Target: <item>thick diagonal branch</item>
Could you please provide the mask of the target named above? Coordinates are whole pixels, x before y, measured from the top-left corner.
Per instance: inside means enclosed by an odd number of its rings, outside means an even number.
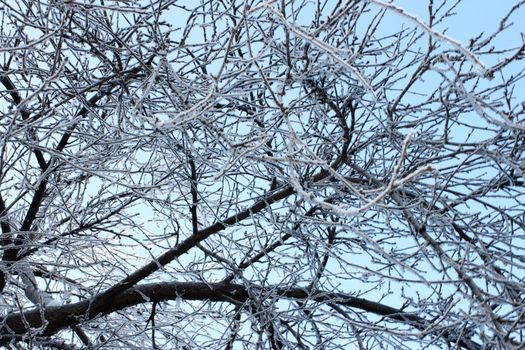
[[[192,282],[163,282],[138,285],[121,293],[109,303],[107,308],[101,310],[99,314],[94,314],[90,311],[92,299],[57,307],[50,307],[43,310],[34,310],[21,313],[10,314],[0,321],[0,344],[5,344],[14,339],[20,339],[29,331],[28,326],[34,329],[42,327],[42,336],[50,336],[65,328],[78,324],[79,320],[88,321],[100,316],[106,315],[129,307],[147,302],[158,302],[180,298],[187,300],[208,300],[216,302],[228,302],[238,304],[243,304],[249,300],[249,294],[246,287],[240,284]],[[311,300],[321,303],[328,303],[346,307],[358,309],[409,325],[420,330],[425,329],[428,325],[428,321],[421,317],[386,305],[343,293],[337,293],[322,291],[314,291],[303,288],[276,288],[271,290],[265,290],[263,294],[270,293],[278,298],[298,301]],[[446,340],[456,343],[465,349],[475,350],[482,349],[478,344],[468,339],[461,339],[456,335],[446,332],[441,334]]]

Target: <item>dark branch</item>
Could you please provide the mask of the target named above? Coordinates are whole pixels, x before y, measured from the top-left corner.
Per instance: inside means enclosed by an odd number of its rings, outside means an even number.
[[[57,307],[50,307],[42,311],[38,309],[21,313],[11,314],[1,320],[0,337],[0,344],[5,344],[14,339],[19,339],[28,331],[27,326],[34,328],[44,327],[41,336],[51,336],[61,330],[129,307],[147,302],[158,302],[180,298],[187,300],[207,300],[215,302],[226,302],[238,304],[243,304],[249,300],[249,293],[245,286],[237,284],[217,283],[173,282],[165,282],[139,285],[122,293],[108,303],[108,307],[100,311],[96,314],[92,312],[93,301],[100,299],[98,295],[92,299]],[[411,326],[422,331],[429,324],[427,320],[415,314],[406,312],[383,304],[341,293],[335,293],[324,291],[313,291],[302,288],[295,288],[287,289],[275,288],[270,291],[281,299],[288,299],[298,301],[311,300],[321,303],[326,303],[358,309],[388,318]],[[468,339],[459,339],[456,335],[446,332],[442,335],[447,340],[458,344],[465,349],[477,350],[482,349],[480,345]],[[262,294],[270,293],[268,287]],[[45,318],[45,323],[42,319],[43,314]],[[260,290],[262,288],[252,287]]]

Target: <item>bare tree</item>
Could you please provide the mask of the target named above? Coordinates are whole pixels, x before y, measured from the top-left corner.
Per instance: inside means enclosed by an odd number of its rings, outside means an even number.
[[[214,0],[1,0],[0,142],[0,224],[2,232],[0,344],[8,348],[245,349],[516,349],[525,347],[525,192],[524,31],[525,1],[490,2],[504,15],[468,41],[448,26],[456,20],[466,21],[474,3],[457,0],[416,1],[413,9],[385,0],[310,1]]]

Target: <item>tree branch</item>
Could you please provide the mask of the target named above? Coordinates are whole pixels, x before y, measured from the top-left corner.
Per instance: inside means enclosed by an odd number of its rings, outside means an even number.
[[[50,336],[65,328],[87,321],[122,310],[128,307],[148,302],[159,302],[181,298],[188,300],[206,300],[218,302],[226,302],[242,304],[249,300],[249,293],[245,286],[238,284],[194,282],[164,282],[138,285],[121,293],[118,297],[113,299],[106,309],[101,310],[98,314],[94,314],[91,310],[93,300],[97,300],[99,297],[58,307],[49,307],[44,310],[37,309],[20,313],[11,314],[0,320],[0,345],[4,345],[14,339],[20,339],[29,331],[27,327],[36,328],[43,328],[41,336]],[[422,331],[430,323],[422,317],[376,302],[342,293],[335,293],[324,291],[314,291],[303,288],[293,288],[289,289],[275,288],[271,292],[280,298],[298,301],[311,300],[321,303],[328,303],[358,309],[388,318],[411,326]],[[481,349],[480,345],[468,339],[461,339],[457,336],[445,331],[442,335],[448,341],[457,343],[464,349],[476,350]],[[271,291],[266,290],[263,294]],[[41,319],[43,314],[45,320]],[[254,286],[255,289],[262,289]]]

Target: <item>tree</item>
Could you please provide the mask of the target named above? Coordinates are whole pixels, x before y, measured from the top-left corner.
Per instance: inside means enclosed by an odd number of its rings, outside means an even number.
[[[2,236],[0,344],[9,348],[278,349],[411,349],[420,348],[507,349],[524,347],[525,252],[524,235],[524,37],[515,24],[524,15],[525,1],[501,2],[504,12],[493,27],[465,42],[449,27],[455,19],[465,20],[476,2],[440,0],[403,8],[398,1],[264,1],[260,0],[176,1],[90,1],[2,0],[1,5],[1,145],[0,222]]]

